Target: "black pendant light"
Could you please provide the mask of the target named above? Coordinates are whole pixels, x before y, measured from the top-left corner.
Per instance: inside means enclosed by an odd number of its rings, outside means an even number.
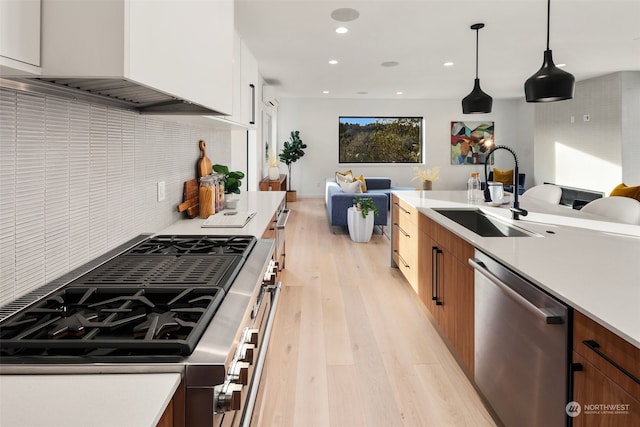
[[[544,54],[543,65],[538,71],[526,81],[524,85],[526,102],[551,102],[572,99],[574,94],[575,80],[573,75],[556,67],[552,58],[552,52],[549,48],[550,8],[550,0],[548,0],[547,27],[547,46]]]
[[[493,98],[480,89],[480,82],[478,76],[478,30],[484,27],[484,23],[477,23],[470,26],[471,29],[476,31],[476,76],[472,92],[464,98],[463,97],[462,104],[463,114],[482,113],[491,113]]]

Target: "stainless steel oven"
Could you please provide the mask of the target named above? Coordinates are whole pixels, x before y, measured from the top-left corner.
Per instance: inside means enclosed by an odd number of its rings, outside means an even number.
[[[281,290],[281,283],[275,281],[275,264],[271,260],[270,269],[266,274],[257,298],[245,315],[237,342],[233,355],[225,365],[226,371],[226,376],[223,383],[214,387],[212,396],[214,400],[213,426],[249,426],[252,418],[266,359],[270,337]],[[203,410],[203,405],[188,411],[186,426],[195,426],[202,425],[202,418],[211,413]],[[187,368],[187,384],[198,384],[203,374],[201,365],[189,364]],[[192,401],[194,396],[201,394],[203,390],[198,386],[186,388],[187,402]],[[209,400],[211,389],[205,391]]]
[[[209,426],[246,426],[250,423],[281,287],[275,280],[277,265],[272,259],[276,242],[272,239],[257,239],[252,236],[146,236],[138,237],[28,295],[0,309],[0,375],[43,374],[130,373],[180,372],[183,378],[185,425],[192,427]]]

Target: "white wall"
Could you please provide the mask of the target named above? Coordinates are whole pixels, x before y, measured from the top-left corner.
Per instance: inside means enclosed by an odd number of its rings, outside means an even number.
[[[573,100],[544,104],[535,104],[535,182],[552,182],[562,185],[601,191],[607,194],[624,179],[628,185],[640,185],[640,147],[637,138],[640,126],[640,72],[620,72],[578,82]],[[590,119],[585,121],[585,115]]]
[[[476,121],[491,120],[495,122],[495,143],[512,147],[518,154],[521,172],[533,174],[533,107],[522,100],[494,100],[492,114],[462,115],[460,100],[369,100],[308,98],[300,99],[281,99],[278,114],[277,134],[278,150],[293,130],[299,130],[301,139],[308,145],[305,156],[292,165],[292,189],[297,190],[299,197],[323,197],[325,179],[334,175],[335,171],[351,169],[356,173],[368,176],[389,176],[394,186],[418,186],[419,182],[414,179],[413,165],[384,165],[338,164],[338,116],[421,116],[425,118],[426,134],[425,149],[426,167],[440,166],[440,180],[434,183],[433,190],[465,189],[469,173],[476,170],[483,173],[482,166],[450,165],[450,121]],[[513,167],[513,161],[508,152],[501,150],[496,153],[496,168],[509,169]]]
[[[640,72],[623,72],[621,76],[622,78],[622,153],[622,180],[629,185],[640,185],[640,81]]]

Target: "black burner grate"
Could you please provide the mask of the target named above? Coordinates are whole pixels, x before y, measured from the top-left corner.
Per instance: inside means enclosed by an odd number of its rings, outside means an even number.
[[[242,265],[242,258],[237,255],[195,256],[183,256],[179,257],[148,255],[144,256],[121,256],[110,261],[76,280],[69,286],[157,286],[172,285],[202,287],[212,287],[217,286],[227,290],[231,285]]]
[[[67,358],[77,361],[79,356],[88,360],[111,358],[118,361],[137,357],[178,356],[191,354],[257,241],[254,236],[161,236],[149,238],[23,309],[0,323],[0,359],[36,360]]]
[[[0,354],[4,356],[107,356],[113,353],[120,355],[162,354],[187,355],[191,353],[223,299],[224,293],[220,288],[184,288],[174,287],[142,289],[70,287],[59,291],[3,322],[0,329]]]
[[[180,255],[208,254],[212,255],[231,254],[242,255],[246,257],[256,243],[256,238],[253,236],[206,236],[160,235],[151,238],[137,245],[128,252],[127,255],[148,254],[182,256]]]

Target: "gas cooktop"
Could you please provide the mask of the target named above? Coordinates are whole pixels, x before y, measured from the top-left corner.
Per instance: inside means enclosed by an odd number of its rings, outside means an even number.
[[[151,238],[137,245],[126,253],[129,255],[137,254],[172,255],[176,256],[187,255],[199,255],[206,254],[229,255],[235,255],[246,256],[257,242],[255,236],[245,236],[239,235],[227,236],[160,235]]]
[[[0,357],[76,356],[99,357],[186,355],[191,353],[232,285],[257,240],[254,236],[169,236],[159,235],[145,240],[21,310],[0,323]]]

